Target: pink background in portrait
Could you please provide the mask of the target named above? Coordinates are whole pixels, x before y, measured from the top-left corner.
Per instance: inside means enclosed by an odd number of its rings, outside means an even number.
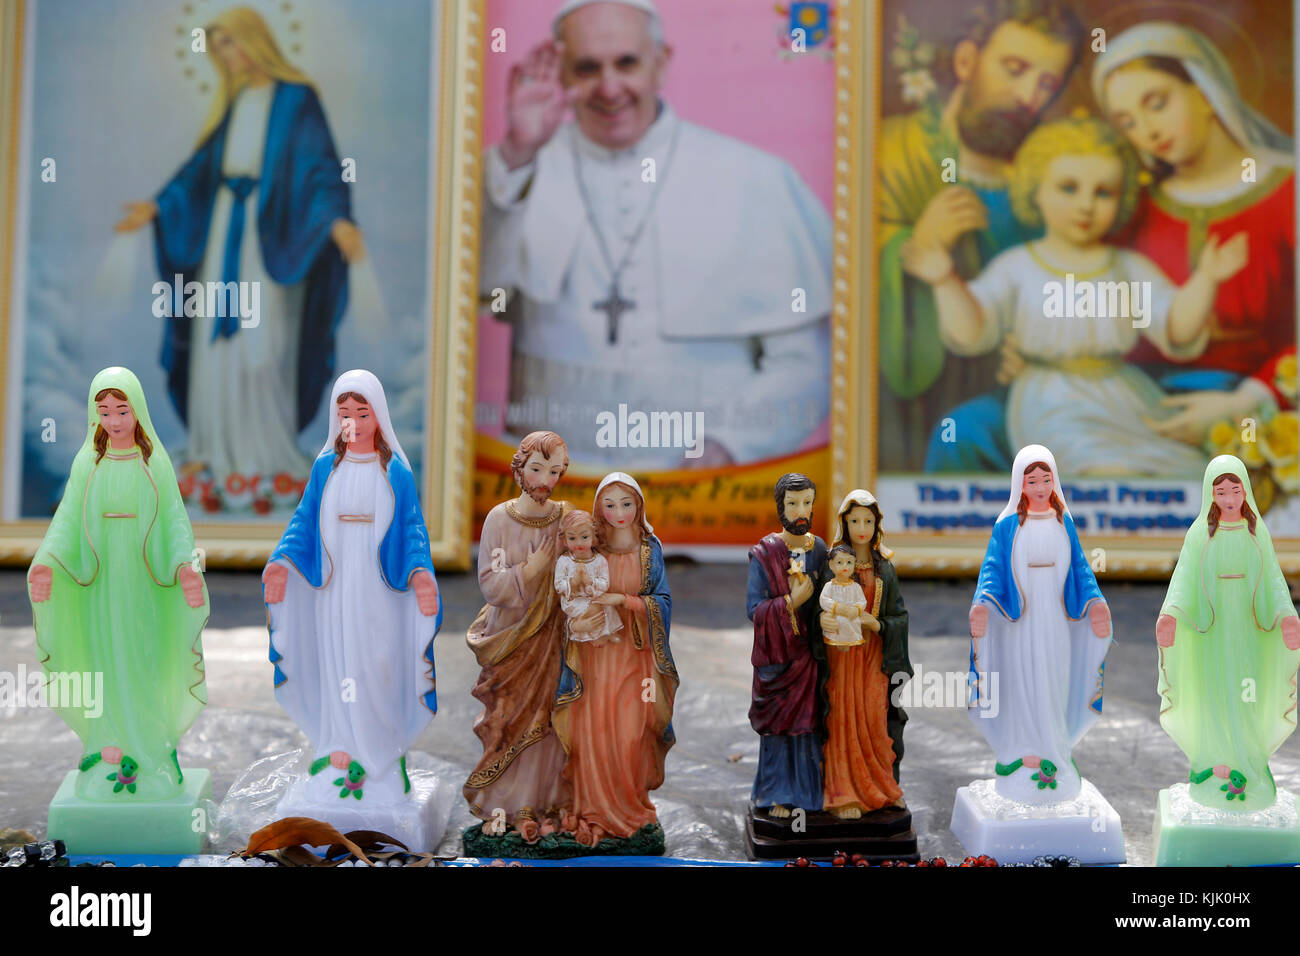
[[[789,19],[777,13],[774,0],[656,0],[667,44],[674,49],[661,95],[682,118],[762,148],[790,163],[831,212],[834,169],[834,63],[817,51],[781,60],[782,38]],[[504,96],[509,67],[523,59],[531,48],[551,35],[551,21],[563,0],[489,0],[485,33],[490,51],[491,31],[499,26],[506,30],[506,53],[486,53],[484,88],[484,143],[496,144],[505,133]],[[502,433],[509,372],[509,328],[486,312],[479,319],[477,401],[501,409],[500,422],[478,424],[477,431],[494,436]],[[826,445],[825,426],[806,443],[809,448]]]

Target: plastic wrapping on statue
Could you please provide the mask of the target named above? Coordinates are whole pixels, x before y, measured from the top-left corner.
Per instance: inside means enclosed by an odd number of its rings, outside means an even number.
[[[246,846],[250,835],[281,817],[278,808],[309,762],[307,750],[299,749],[275,754],[257,759],[232,783],[216,810],[216,822],[211,835],[210,850],[214,853],[236,851]],[[435,837],[427,847],[407,847],[416,852],[436,849],[441,841],[458,795],[454,782],[460,774],[460,768],[448,762],[413,749],[408,755],[408,770],[413,792],[419,798],[411,802],[410,814],[418,811],[426,816],[423,824]],[[407,822],[407,830],[417,826],[413,820]]]
[[[1295,830],[1300,823],[1300,810],[1294,794],[1284,788],[1278,787],[1277,798],[1270,806],[1256,810],[1228,810],[1226,806],[1209,808],[1192,798],[1190,783],[1179,783],[1169,789],[1169,808],[1171,819],[1180,824],[1215,825],[1229,827],[1274,829],[1279,832]]]

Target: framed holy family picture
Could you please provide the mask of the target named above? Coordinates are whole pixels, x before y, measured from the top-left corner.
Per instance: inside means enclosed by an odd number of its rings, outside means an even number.
[[[472,360],[478,185],[476,96],[483,24],[478,4],[464,0],[328,0],[2,0],[0,17],[0,364],[9,414],[0,445],[0,553],[11,562],[28,560],[59,500],[72,458],[85,436],[85,386],[102,367],[120,365],[134,370],[149,398],[153,423],[172,456],[198,545],[213,564],[263,563],[296,505],[328,431],[330,384],[347,369],[367,369],[379,376],[423,501],[434,558],[442,567],[465,567],[469,560]]]
[[[991,524],[1006,503],[1006,477],[1017,449],[1035,442],[1050,447],[1094,570],[1140,576],[1168,573],[1198,509],[1204,468],[1217,454],[1234,454],[1245,462],[1286,572],[1300,574],[1300,475],[1296,397],[1295,11],[1293,3],[1262,0],[880,0],[862,5],[854,26],[869,65],[853,78],[847,148],[856,159],[848,202],[853,210],[844,354],[835,354],[837,379],[850,383],[835,423],[834,485],[843,489],[864,482],[888,508],[900,567],[914,573],[968,573],[977,570]]]

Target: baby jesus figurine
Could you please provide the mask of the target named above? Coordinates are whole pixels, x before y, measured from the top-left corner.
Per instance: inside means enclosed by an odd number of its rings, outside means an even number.
[[[846,545],[838,545],[829,552],[828,564],[835,577],[823,587],[820,597],[821,610],[834,613],[836,626],[834,630],[825,630],[822,635],[826,644],[844,647],[860,645],[864,640],[862,630],[864,622],[875,620],[867,610],[867,599],[862,587],[854,578],[856,559],[853,549]]]
[[[569,621],[580,619],[598,622],[597,628],[583,633],[568,627],[570,641],[597,642],[606,637],[615,642],[619,640],[616,632],[623,628],[615,606],[596,603],[594,599],[604,595],[609,588],[610,574],[607,559],[593,550],[596,536],[594,519],[589,512],[574,509],[567,512],[560,522],[559,541],[560,555],[556,562],[554,574],[554,587],[560,598],[561,607]]]

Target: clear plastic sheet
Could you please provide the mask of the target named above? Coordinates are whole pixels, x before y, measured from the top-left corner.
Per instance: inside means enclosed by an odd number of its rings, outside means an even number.
[[[665,785],[651,795],[665,830],[668,855],[685,859],[744,860],[743,819],[757,760],[758,738],[749,726],[752,632],[747,626],[697,627],[682,623],[673,628],[672,646],[681,678],[674,721],[678,743],[668,756]],[[179,747],[183,766],[209,767],[219,804],[213,853],[241,846],[259,825],[308,742],[274,701],[265,627],[211,628],[204,633],[210,703]],[[957,788],[992,774],[993,756],[965,711],[937,690],[968,668],[969,639],[951,635],[963,624],[969,590],[911,582],[904,586],[914,623],[911,651],[916,672],[901,780],[924,856],[964,857],[964,850],[948,829]],[[1074,753],[1080,769],[1121,815],[1129,864],[1149,865],[1154,858],[1151,834],[1158,790],[1187,780],[1187,760],[1159,727],[1153,608],[1126,603],[1119,585],[1110,598],[1118,637],[1106,666],[1105,712]],[[461,829],[474,823],[459,789],[482,751],[471,725],[483,707],[469,695],[479,670],[458,626],[447,625],[435,643],[440,711],[411,752],[411,767],[434,775],[448,795],[448,826],[437,855],[458,855]],[[19,706],[0,709],[0,826],[22,827],[43,838],[48,804],[61,778],[79,759],[79,742],[52,711]],[[0,671],[38,668],[31,626],[0,628]],[[1289,739],[1271,763],[1279,787],[1300,790],[1300,737]],[[689,572],[676,571],[686,592]],[[1156,609],[1162,592],[1151,587]]]
[[[1297,826],[1298,818],[1295,795],[1282,787],[1278,787],[1276,800],[1272,806],[1248,813],[1234,812],[1205,807],[1191,798],[1189,783],[1183,782],[1171,788],[1169,805],[1171,822],[1179,825],[1211,825],[1216,826],[1274,828],[1290,831]]]
[[[209,847],[212,852],[234,851],[246,847],[250,835],[280,817],[276,807],[293,782],[306,772],[308,757],[306,751],[300,749],[259,758],[237,778],[227,791],[216,811],[216,824],[209,836]],[[408,772],[413,792],[422,801],[430,801],[426,811],[430,819],[430,831],[444,835],[454,802],[461,797],[456,785],[457,771],[451,764],[418,751],[408,755]],[[413,852],[422,852],[428,848],[409,846]],[[382,827],[371,825],[375,829],[390,832]]]

